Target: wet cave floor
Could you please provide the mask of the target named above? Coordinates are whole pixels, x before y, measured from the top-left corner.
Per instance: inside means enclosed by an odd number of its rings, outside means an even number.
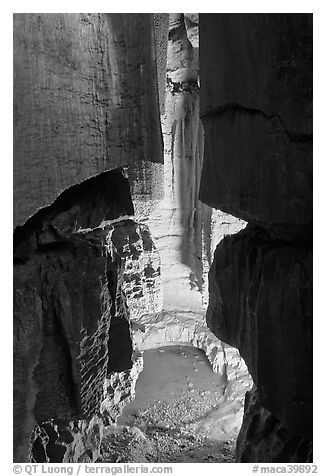
[[[234,462],[235,442],[242,416],[242,406],[236,398],[225,398],[225,384],[221,376],[213,372],[204,352],[194,347],[179,345],[173,345],[151,350],[144,351],[144,368],[140,375],[136,385],[136,399],[126,406],[116,425],[109,428],[102,443],[102,462],[130,462],[139,463],[143,462],[158,463]]]

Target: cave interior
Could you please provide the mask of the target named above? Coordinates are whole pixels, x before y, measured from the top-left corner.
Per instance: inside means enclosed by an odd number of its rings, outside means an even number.
[[[14,424],[13,458],[15,463],[196,462],[312,463],[312,388],[312,14],[126,13],[15,13],[14,18],[14,268],[13,359]]]

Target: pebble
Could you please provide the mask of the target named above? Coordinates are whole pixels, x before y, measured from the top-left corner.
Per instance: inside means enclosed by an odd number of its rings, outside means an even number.
[[[145,440],[147,439],[146,436],[139,428],[135,427],[131,427],[129,430],[129,433],[133,435],[136,439],[141,440]]]
[[[162,421],[158,421],[160,422],[157,422],[155,426],[159,428],[164,428],[162,429],[168,428],[171,426],[166,422]]]

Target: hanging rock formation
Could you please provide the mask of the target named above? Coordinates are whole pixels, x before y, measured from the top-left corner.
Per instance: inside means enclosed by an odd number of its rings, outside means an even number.
[[[21,225],[39,209],[52,203],[63,190],[101,172],[133,163],[132,170],[135,176],[146,173],[147,180],[141,185],[148,199],[152,194],[161,199],[162,147],[153,28],[153,18],[151,14],[88,14],[67,13],[63,14],[14,14],[14,225]]]
[[[257,388],[247,398],[243,426],[238,439],[237,460],[248,462],[311,462],[312,414],[312,137],[312,15],[306,14],[253,14],[200,14],[201,79],[201,115],[205,130],[205,149],[200,196],[205,203],[249,221],[246,229],[231,237],[226,237],[217,247],[209,277],[209,306],[207,312],[207,322],[212,331],[225,342],[238,348],[248,367]]]
[[[310,224],[312,219],[312,177],[311,172],[312,150],[312,46],[312,15],[277,15],[241,14],[233,15],[203,14],[200,19],[201,31],[200,44],[203,48],[201,59],[201,115],[205,128],[205,157],[202,174],[201,198],[204,202],[247,220],[266,224],[283,225],[288,229]]]

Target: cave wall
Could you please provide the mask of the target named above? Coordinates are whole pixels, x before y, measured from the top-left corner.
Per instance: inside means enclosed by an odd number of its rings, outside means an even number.
[[[304,225],[312,222],[312,177],[311,173],[312,145],[312,14],[201,14],[200,44],[205,45],[201,51],[201,116],[205,129],[205,159],[202,174],[201,200],[215,207],[242,217],[246,220],[269,224]]]
[[[157,73],[152,14],[65,13],[59,14],[31,14],[19,13],[14,15],[14,226],[21,225],[39,209],[52,203],[64,189],[101,172],[133,163],[133,175],[146,174],[147,180],[143,182],[144,195],[155,193],[160,199],[159,177],[162,173],[162,138],[160,124]],[[161,64],[158,69],[160,78],[165,72]]]
[[[248,367],[256,386],[247,397],[244,421],[238,440],[237,461],[263,462],[310,461],[312,456],[312,135],[312,14],[200,14],[201,114],[205,132],[205,146],[200,195],[202,202],[249,221],[246,229],[231,237],[224,238],[217,247],[209,276],[209,305],[207,311],[207,324],[220,339],[238,348]]]
[[[161,306],[160,279],[160,260],[147,225],[136,222],[132,198],[147,204],[162,198],[163,148],[159,113],[162,88],[157,86],[165,75],[164,42],[166,14],[158,15],[154,23],[153,14],[14,14],[14,396],[14,462],[96,461],[105,425],[113,421],[124,402],[118,402],[119,389],[122,385],[121,400],[134,391],[134,383],[141,364],[132,339],[133,320],[141,313],[160,311]],[[164,59],[158,63],[156,55]]]
[[[138,357],[132,338],[132,323],[140,313],[160,311],[160,261],[147,226],[136,223],[133,219],[133,208],[128,181],[121,168],[96,176],[63,192],[52,205],[40,211],[15,231],[14,238],[14,460],[25,463],[29,459],[40,462],[78,461],[85,451],[91,451],[93,461],[97,458],[100,441],[100,429],[115,421],[119,399],[117,384],[123,375],[124,392],[132,391],[135,379],[133,375],[139,366]]]

